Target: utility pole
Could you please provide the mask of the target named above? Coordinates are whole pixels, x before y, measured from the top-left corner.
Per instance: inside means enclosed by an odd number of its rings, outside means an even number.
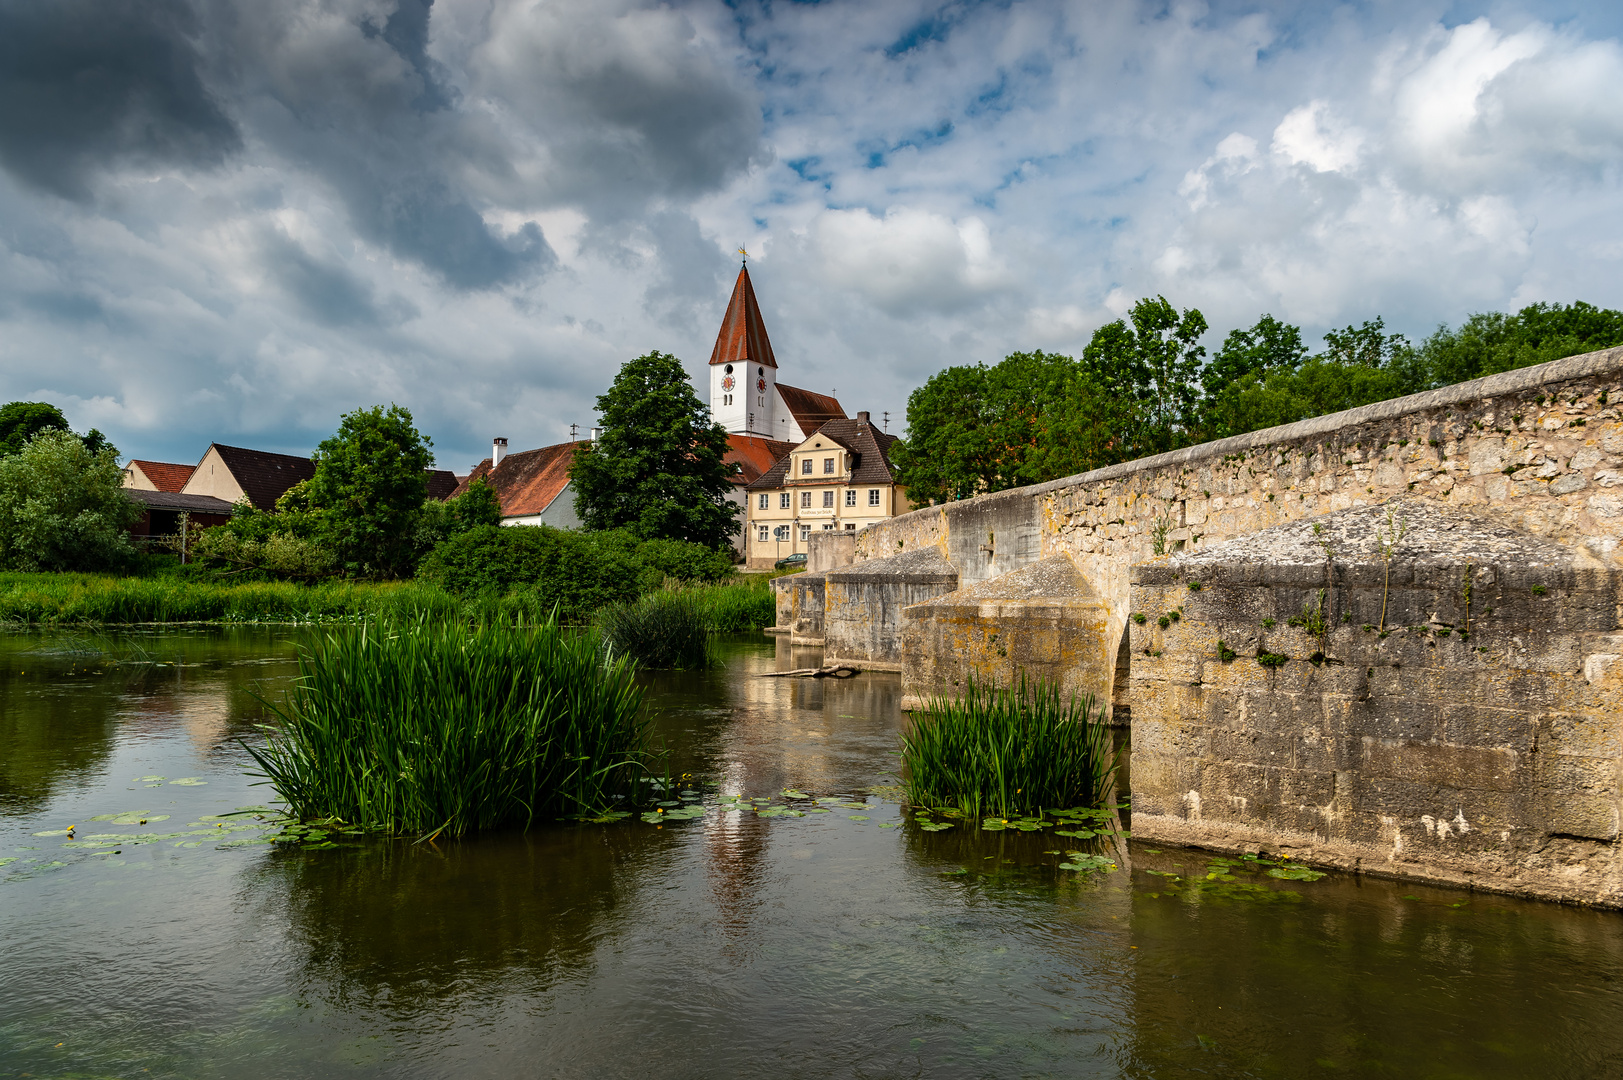
[[[882,416],[883,430],[888,433],[888,411],[883,411]]]
[[[571,443],[577,441],[578,429],[578,423],[573,423],[570,425],[571,429]]]

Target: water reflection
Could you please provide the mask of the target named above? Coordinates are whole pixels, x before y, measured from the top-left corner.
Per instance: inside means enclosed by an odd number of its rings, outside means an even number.
[[[722,812],[670,827],[557,824],[455,844],[374,843],[320,852],[147,845],[111,858],[63,852],[81,861],[0,884],[0,1075],[488,1076],[927,1076],[1270,1077],[1335,1076],[1608,1077],[1623,1074],[1623,917],[1371,880],[1225,882],[1206,878],[1208,855],[1136,845],[1114,875],[1059,872],[1053,851],[1081,846],[1048,833],[923,832],[879,797],[863,808],[793,818]],[[45,804],[51,827],[141,802],[186,822],[264,796],[247,785],[237,735],[253,738],[259,707],[247,690],[290,674],[288,634],[165,637],[154,655],[183,665],[115,676],[33,635],[0,640],[1,748],[7,797]],[[676,770],[711,778],[730,794],[867,792],[890,783],[901,717],[895,676],[864,675],[850,681],[754,679],[762,671],[815,665],[817,654],[756,638],[727,644],[720,670],[646,675]],[[12,815],[6,856],[58,858],[43,826]],[[204,777],[209,786],[127,791],[136,770]]]
[[[538,830],[452,844],[370,843],[339,851],[276,852],[247,873],[260,919],[286,922],[300,988],[347,1009],[376,1010],[396,1019],[433,1016],[450,1005],[466,1006],[479,999],[514,993],[543,994],[560,981],[585,977],[605,939],[613,935],[635,892],[627,877],[630,866],[646,872],[666,858],[645,830],[603,827]]]
[[[0,814],[36,813],[55,793],[87,784],[106,766],[116,737],[173,736],[177,721],[199,752],[210,753],[262,722],[262,707],[250,692],[266,680],[286,677],[294,644],[288,633],[264,629],[209,630],[96,634],[0,632],[0,782]]]

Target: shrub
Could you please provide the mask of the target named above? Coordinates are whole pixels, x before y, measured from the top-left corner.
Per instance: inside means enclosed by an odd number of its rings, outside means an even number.
[[[606,809],[623,792],[634,792],[643,773],[649,732],[630,660],[601,661],[596,638],[563,630],[553,621],[527,628],[411,622],[333,635],[300,652],[298,677],[282,704],[270,706],[277,720],[262,748],[248,747],[269,783],[300,819],[333,818],[398,833],[446,832],[453,836],[567,814]]]
[[[1110,734],[1092,698],[1063,700],[1057,687],[1040,682],[1032,686],[1022,678],[1018,688],[989,688],[969,681],[962,698],[934,697],[924,712],[915,713],[910,731],[903,737],[904,788],[908,801],[916,806],[955,807],[971,818],[985,814],[1005,816],[1042,808],[1097,807],[1109,796],[1119,754],[1112,751]]]

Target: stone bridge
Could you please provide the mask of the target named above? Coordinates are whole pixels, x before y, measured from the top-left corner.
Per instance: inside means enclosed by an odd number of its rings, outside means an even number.
[[[1133,831],[1140,837],[1233,850],[1291,850],[1327,865],[1608,906],[1623,906],[1623,860],[1618,853],[1623,726],[1623,348],[1566,359],[1032,486],[917,510],[851,536],[818,536],[808,573],[778,580],[778,630],[866,669],[900,671],[910,708],[974,679],[1007,683],[1025,673],[1095,697],[1132,736]]]

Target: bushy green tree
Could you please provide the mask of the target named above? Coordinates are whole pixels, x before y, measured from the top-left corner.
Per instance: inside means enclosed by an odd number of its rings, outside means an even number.
[[[69,425],[60,410],[48,403],[15,401],[0,406],[0,457],[18,453],[34,435],[47,431],[70,431]],[[116,449],[99,430],[93,428],[80,438],[92,455],[107,450],[116,454]]]
[[[1253,340],[1261,339],[1264,331],[1286,347],[1276,350],[1277,360],[1253,366],[1221,387],[1205,402],[1206,430],[1215,439],[1320,416],[1420,391],[1427,386],[1425,365],[1403,334],[1387,333],[1381,318],[1325,334],[1326,351],[1305,360],[1300,358],[1298,329],[1264,316],[1248,335]]]
[[[1093,383],[1131,408],[1123,414],[1125,426],[1120,433],[1122,452],[1129,457],[1149,456],[1198,441],[1202,359],[1206,351],[1197,343],[1208,327],[1199,309],[1187,309],[1181,313],[1163,297],[1140,299],[1131,309],[1128,320],[1118,320],[1096,330],[1083,354],[1082,367]]]
[[[1599,308],[1579,300],[1569,305],[1534,303],[1511,315],[1496,312],[1471,314],[1456,331],[1441,325],[1423,344],[1420,351],[1431,386],[1441,386],[1584,353],[1623,345],[1623,311]]]
[[[495,489],[482,478],[472,481],[462,494],[443,501],[428,499],[423,503],[416,530],[415,545],[418,552],[423,556],[446,539],[477,527],[499,525],[502,517],[501,505]]]
[[[893,446],[890,453],[901,483],[914,503],[937,503],[1045,480],[1051,444],[1051,425],[1063,415],[1067,389],[1079,369],[1070,356],[1037,352],[1011,354],[995,366],[969,365],[944,369],[909,396],[907,438]]]
[[[123,491],[123,473],[111,448],[92,453],[80,437],[65,429],[47,429],[30,438],[19,452],[0,458],[0,565],[8,569],[37,571],[112,570],[128,567],[135,554],[127,531],[143,512]]]
[[[676,357],[656,351],[626,362],[597,405],[602,430],[600,438],[576,452],[569,474],[576,494],[575,510],[588,530],[628,528],[645,539],[664,538],[683,540],[718,548],[739,532],[739,507],[727,500],[735,467],[722,460],[729,446],[725,429],[712,422]]]
[[[343,416],[337,433],[320,443],[312,458],[317,468],[302,493],[311,511],[319,516],[318,538],[330,548],[341,571],[354,576],[385,578],[409,576],[417,560],[416,529],[426,497],[428,468],[432,465],[431,440],[417,431],[408,409],[394,405],[355,410]]]

